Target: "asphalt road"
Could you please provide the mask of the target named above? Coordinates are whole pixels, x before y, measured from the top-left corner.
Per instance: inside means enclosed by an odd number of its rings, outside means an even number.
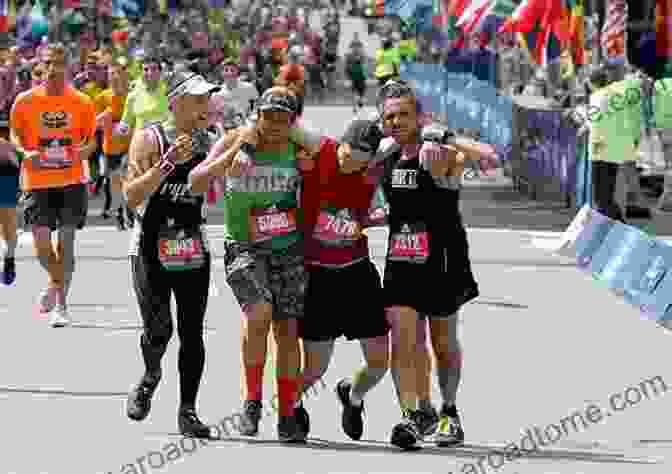
[[[71,296],[72,328],[52,329],[32,312],[35,298],[47,279],[32,255],[29,236],[22,237],[18,255],[18,280],[12,288],[0,287],[0,316],[6,323],[0,334],[0,472],[10,474],[209,473],[236,472],[291,474],[476,474],[614,474],[669,473],[672,430],[666,417],[672,408],[672,398],[665,389],[672,386],[672,335],[639,318],[637,312],[575,269],[569,262],[535,246],[534,239],[552,239],[554,234],[512,229],[505,224],[480,230],[478,209],[488,204],[489,191],[482,184],[465,190],[463,207],[474,269],[483,296],[463,309],[461,316],[461,339],[465,350],[464,375],[458,398],[467,438],[465,447],[441,450],[428,443],[423,451],[403,454],[388,445],[390,430],[400,417],[389,377],[367,397],[364,441],[352,443],[341,431],[339,406],[333,391],[334,384],[362,364],[359,345],[340,342],[324,385],[306,402],[313,421],[309,445],[293,447],[275,443],[275,416],[264,418],[259,439],[233,437],[204,446],[184,440],[177,434],[176,417],[178,390],[176,360],[178,344],[173,340],[164,361],[164,375],[149,418],[143,423],[130,422],[124,415],[126,393],[143,372],[139,349],[140,324],[127,262],[128,235],[98,221],[78,234],[76,271]],[[205,421],[216,423],[240,409],[239,368],[240,312],[224,279],[222,264],[222,230],[215,212],[210,232],[216,257],[206,324],[207,363],[199,399],[199,412]],[[519,446],[527,429],[546,430],[556,439],[519,460],[505,461],[497,452],[512,442]],[[309,109],[310,118],[334,135],[340,134],[351,111],[346,107],[325,115],[323,109]],[[372,230],[371,253],[380,268],[385,250],[385,229]],[[579,410],[585,421],[572,428],[567,418]],[[272,398],[272,371],[268,369],[264,398]],[[509,211],[499,205],[501,221]],[[523,449],[534,449],[530,441],[523,441]],[[527,223],[532,230],[536,221],[533,214]],[[557,436],[552,425],[566,429]]]

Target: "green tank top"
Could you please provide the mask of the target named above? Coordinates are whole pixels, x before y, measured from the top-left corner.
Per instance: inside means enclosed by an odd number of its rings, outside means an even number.
[[[301,177],[296,165],[295,145],[290,143],[287,152],[257,152],[254,162],[254,166],[248,176],[237,178],[226,178],[226,192],[223,199],[225,238],[234,241],[252,243],[256,246],[276,252],[282,252],[301,240],[301,233],[299,227],[301,217],[298,208],[298,193]],[[258,241],[252,232],[256,233],[256,237],[265,236],[264,241]]]

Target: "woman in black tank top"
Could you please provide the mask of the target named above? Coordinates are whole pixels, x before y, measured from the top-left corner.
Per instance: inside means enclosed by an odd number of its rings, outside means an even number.
[[[178,424],[182,435],[203,438],[215,437],[213,429],[200,421],[196,414],[196,400],[205,361],[205,350],[203,340],[203,325],[210,288],[210,252],[205,229],[205,195],[191,192],[188,177],[190,172],[204,160],[210,144],[207,136],[209,94],[219,89],[196,74],[187,71],[175,73],[169,80],[168,95],[173,116],[170,123],[153,125],[135,135],[129,154],[129,175],[125,184],[125,192],[129,206],[136,208],[138,216],[133,234],[130,256],[133,282],[143,323],[143,332],[140,343],[145,366],[145,375],[129,395],[126,415],[139,422],[148,416],[153,395],[161,376],[161,362],[172,334],[171,295],[175,297],[177,309],[177,324],[180,342],[178,365],[180,381],[180,405],[178,413]]]

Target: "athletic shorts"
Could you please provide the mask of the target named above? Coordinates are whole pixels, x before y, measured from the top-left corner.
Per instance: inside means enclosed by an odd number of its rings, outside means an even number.
[[[465,233],[464,239],[456,239],[454,247],[447,247],[431,256],[427,262],[422,264],[386,261],[384,276],[384,298],[386,307],[399,306],[411,307],[421,314],[431,319],[449,317],[456,313],[463,305],[479,296],[479,289],[471,270]]]
[[[303,245],[296,244],[284,253],[269,254],[260,252],[248,243],[240,242],[226,241],[224,256],[226,279],[238,302],[241,307],[264,302],[272,304],[273,310],[273,320],[281,320],[302,318],[304,314],[305,298],[309,275],[304,265]]]
[[[25,194],[24,203],[25,224],[30,225],[48,226],[52,231],[62,227],[74,226],[81,229],[85,226],[88,209],[88,193],[85,185],[77,184],[59,188],[34,190]]]
[[[103,158],[105,166],[102,167],[103,171],[103,176],[107,177],[118,176],[122,176],[126,174],[127,160],[127,154],[122,154],[120,155],[104,155]]]
[[[367,258],[348,267],[336,269],[313,266],[309,267],[310,278],[306,295],[305,316],[299,323],[299,334],[302,339],[312,341],[321,341],[334,340],[344,335],[349,340],[372,338],[386,335],[389,331],[383,300],[381,279],[375,264]]]
[[[366,92],[366,81],[364,80],[358,80],[354,81],[353,79],[352,84],[352,89],[354,93],[360,96],[364,96]]]
[[[19,174],[11,175],[0,175],[0,208],[16,208],[18,204],[19,188]]]

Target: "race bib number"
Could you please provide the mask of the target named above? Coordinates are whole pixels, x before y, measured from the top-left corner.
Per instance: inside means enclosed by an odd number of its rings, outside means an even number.
[[[291,233],[297,231],[296,214],[296,209],[283,210],[274,208],[256,208],[252,209],[250,219],[250,234],[252,242],[257,243],[268,241],[275,237],[283,236]]]
[[[318,220],[313,233],[313,237],[325,245],[339,247],[353,247],[362,235],[362,229],[360,224],[353,216],[352,211],[345,209],[321,209]]]
[[[70,139],[62,139],[55,138],[51,139],[44,139],[40,141],[40,168],[57,169],[63,169],[70,168],[73,163],[73,154],[72,143]]]
[[[412,226],[405,224],[400,231],[392,234],[390,240],[388,255],[388,259],[391,261],[414,263],[425,263],[429,257],[430,253],[429,248],[429,233],[421,226]]]
[[[198,231],[190,231],[174,229],[170,229],[160,233],[159,240],[159,259],[162,265],[166,270],[173,271],[181,271],[197,269],[204,267],[206,255],[204,250],[202,234]]]
[[[392,172],[392,188],[418,189],[418,170],[408,169],[394,169]]]

